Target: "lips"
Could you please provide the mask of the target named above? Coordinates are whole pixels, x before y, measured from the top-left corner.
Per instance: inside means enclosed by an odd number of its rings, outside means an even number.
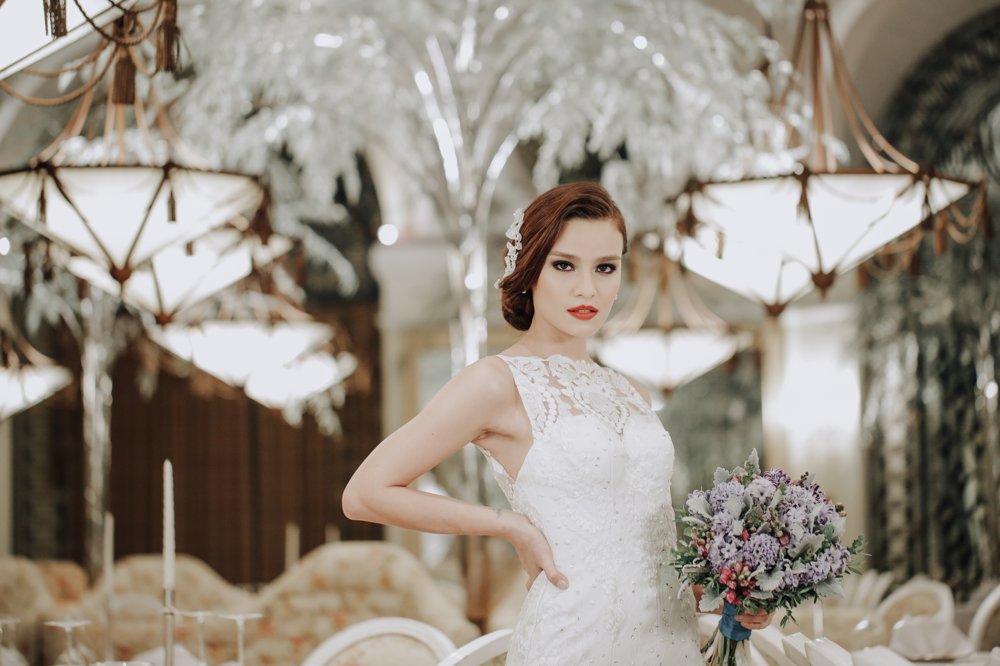
[[[569,314],[574,317],[581,320],[588,320],[593,318],[598,313],[598,309],[592,306],[586,305],[580,305],[568,310]]]

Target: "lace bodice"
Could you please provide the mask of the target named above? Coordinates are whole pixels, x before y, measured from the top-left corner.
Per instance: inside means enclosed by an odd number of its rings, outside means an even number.
[[[507,664],[700,664],[691,593],[682,593],[675,574],[666,564],[676,536],[669,488],[675,454],[668,433],[630,382],[618,373],[589,361],[554,355],[548,358],[499,356],[508,365],[531,425],[533,441],[515,480],[496,459],[484,452],[513,510],[527,516],[543,533],[552,547],[557,567],[570,579],[569,590],[558,590],[542,575],[533,582],[512,639]]]

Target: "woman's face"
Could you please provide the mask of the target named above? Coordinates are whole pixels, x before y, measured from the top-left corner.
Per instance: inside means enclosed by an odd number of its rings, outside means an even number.
[[[608,219],[572,219],[567,221],[547,257],[532,292],[534,309],[532,328],[539,326],[549,327],[566,337],[586,337],[596,332],[607,318],[620,287],[623,238],[615,223]]]

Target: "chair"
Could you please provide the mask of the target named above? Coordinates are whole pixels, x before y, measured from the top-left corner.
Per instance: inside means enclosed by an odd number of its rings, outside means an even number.
[[[455,645],[445,634],[435,627],[413,619],[400,617],[383,617],[363,621],[349,626],[330,637],[318,646],[306,657],[300,666],[325,666],[343,652],[363,641],[382,636],[404,636],[415,640],[427,647],[435,659],[442,659],[455,651]]]
[[[881,637],[880,644],[888,644],[894,625],[905,616],[929,616],[941,622],[953,625],[955,604],[951,589],[944,583],[932,580],[924,576],[916,576],[902,585],[880,602],[871,615],[871,623]]]
[[[860,574],[846,576],[844,580],[845,604],[853,606],[866,606],[869,591],[875,582],[878,575],[874,569],[869,569]]]
[[[853,660],[850,652],[835,642],[827,638],[820,637],[806,642],[805,647],[810,666],[853,666]]]
[[[783,636],[782,641],[784,648],[784,653],[795,666],[810,666],[809,661],[809,657],[806,651],[806,645],[809,641],[808,637],[800,632],[793,633]]]
[[[419,621],[436,627],[456,645],[461,645],[479,636],[482,632],[465,617],[464,609],[436,584],[427,570],[413,555],[401,547],[392,543],[351,541],[330,543],[310,551],[291,569],[259,591],[251,610],[264,613],[265,618],[247,627],[245,660],[246,664],[300,664],[320,643],[353,625],[376,618],[401,617]],[[405,645],[415,646],[413,639],[397,635],[364,642],[351,652],[387,652]],[[385,660],[381,662],[370,656],[357,663],[413,663],[404,657],[401,661]],[[424,654],[423,663],[436,664],[439,658]],[[218,654],[215,661],[233,656]]]
[[[894,575],[890,572],[886,571],[875,574],[873,578],[868,581],[865,587],[856,592],[855,599],[855,604],[869,611],[875,609],[885,596],[894,579]]]
[[[500,629],[484,635],[466,644],[454,651],[439,663],[438,666],[478,666],[485,663],[489,660],[502,655],[507,652],[513,629]]]
[[[751,644],[762,656],[770,666],[795,666],[795,664],[785,653],[782,640],[784,636],[779,629],[773,626],[769,626],[763,629],[753,631],[750,638]]]
[[[1000,584],[998,584],[981,603],[974,614],[969,629],[969,638],[976,650],[987,650],[1000,645]]]

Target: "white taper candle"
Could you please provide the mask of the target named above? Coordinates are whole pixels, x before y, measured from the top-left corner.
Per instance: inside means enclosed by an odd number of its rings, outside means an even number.
[[[163,579],[164,589],[175,589],[175,537],[174,514],[173,472],[171,463],[168,458],[164,461],[163,472],[164,497],[163,506],[163,564],[164,568]]]
[[[289,569],[300,559],[300,530],[298,525],[294,522],[287,522],[285,532],[285,570]]]
[[[105,512],[104,518],[103,551],[103,569],[102,573],[103,581],[103,586],[108,602],[111,602],[113,595],[113,577],[114,545],[114,520],[113,515],[109,512]]]

